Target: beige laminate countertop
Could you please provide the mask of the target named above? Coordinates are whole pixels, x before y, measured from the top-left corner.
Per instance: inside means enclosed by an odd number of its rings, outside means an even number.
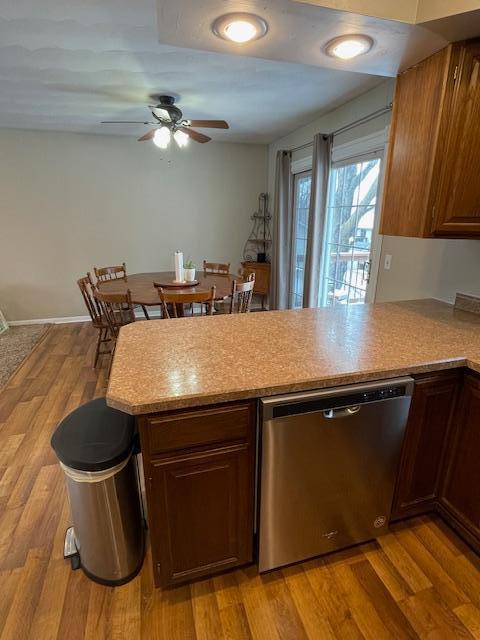
[[[333,309],[311,309],[136,322],[121,329],[114,358],[107,394],[108,405],[134,415],[331,386],[463,366],[480,372],[480,315],[458,310],[450,305],[432,299],[406,302],[337,307]]]

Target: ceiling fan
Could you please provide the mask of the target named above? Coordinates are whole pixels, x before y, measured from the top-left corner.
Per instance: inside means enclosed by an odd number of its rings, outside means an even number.
[[[172,135],[179,147],[184,147],[187,143],[189,138],[200,143],[206,143],[210,141],[210,137],[192,128],[192,127],[207,128],[229,129],[228,123],[223,120],[193,120],[185,119],[180,108],[175,105],[175,97],[166,95],[160,95],[153,97],[159,102],[155,105],[149,105],[154,121],[102,121],[102,124],[135,124],[156,125],[156,127],[148,132],[137,140],[141,142],[151,140],[161,148],[167,148],[170,142]]]

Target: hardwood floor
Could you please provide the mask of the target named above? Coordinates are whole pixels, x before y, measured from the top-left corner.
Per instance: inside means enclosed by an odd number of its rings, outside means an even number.
[[[95,372],[92,368],[95,335],[87,324],[56,325],[0,395],[0,640],[94,639],[203,640],[227,639],[288,640],[344,638],[391,639],[412,638],[480,638],[480,560],[438,519],[422,517],[394,526],[392,532],[374,543],[261,576],[251,567],[168,591],[154,590],[149,556],[140,575],[127,585],[113,589],[94,584],[63,560],[63,537],[70,520],[62,474],[48,442],[57,423],[69,410],[105,391],[105,368]]]

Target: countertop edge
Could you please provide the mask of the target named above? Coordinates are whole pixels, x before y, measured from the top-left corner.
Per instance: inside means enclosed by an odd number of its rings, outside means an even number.
[[[129,404],[125,399],[110,396],[107,389],[106,399],[107,405],[134,416],[184,409],[256,398],[294,392],[314,390],[336,385],[340,386],[360,382],[366,382],[394,377],[419,374],[466,367],[480,374],[480,362],[473,361],[463,357],[457,357],[446,360],[442,360],[408,366],[386,369],[367,370],[342,374],[270,387],[245,389],[214,394],[202,394],[178,397],[156,402],[133,405]]]

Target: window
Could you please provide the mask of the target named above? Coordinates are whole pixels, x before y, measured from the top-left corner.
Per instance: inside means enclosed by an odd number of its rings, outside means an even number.
[[[378,153],[334,164],[331,170],[327,211],[326,216],[325,245],[320,293],[320,306],[329,306],[365,303],[368,284],[370,279],[373,238],[376,229],[375,222],[381,162],[381,157]]]
[[[377,212],[382,173],[385,130],[379,131],[333,147],[325,220],[320,269],[319,306],[359,304],[372,301],[374,296],[382,238],[377,234],[379,225]],[[297,171],[294,175],[292,207],[292,230],[291,265],[289,288],[289,306],[294,309],[303,307],[305,264],[308,230],[308,218],[312,181],[311,171],[306,163],[298,161]]]
[[[301,173],[295,174],[294,179],[293,225],[292,270],[290,290],[290,304],[291,308],[301,308],[303,303],[304,272],[305,268],[305,260],[307,241],[308,221],[311,187],[311,171],[306,171]]]

